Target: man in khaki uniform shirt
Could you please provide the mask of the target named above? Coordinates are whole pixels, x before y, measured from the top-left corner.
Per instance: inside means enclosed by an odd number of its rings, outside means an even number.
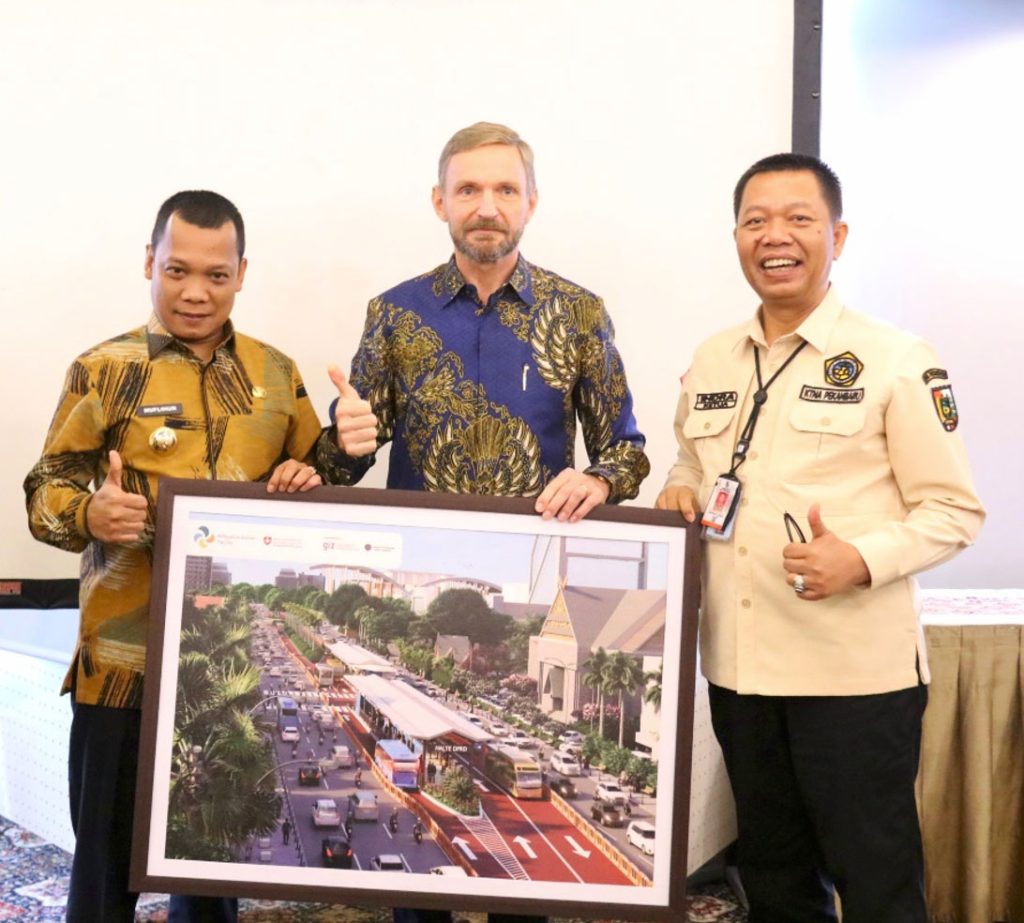
[[[972,541],[984,517],[972,485],[949,377],[924,341],[846,308],[828,278],[846,240],[839,182],[830,169],[815,158],[786,154],[759,160],[741,179],[735,191],[736,243],[744,274],[763,302],[753,320],[712,337],[699,348],[684,382],[675,425],[680,451],[657,503],[694,520],[738,480],[740,488],[724,540],[707,540],[701,631],[702,668],[711,685],[712,717],[737,801],[739,872],[751,906],[751,923],[836,920],[832,888],[840,894],[846,923],[925,923],[922,856],[914,793],[928,671],[913,574],[947,559]]]

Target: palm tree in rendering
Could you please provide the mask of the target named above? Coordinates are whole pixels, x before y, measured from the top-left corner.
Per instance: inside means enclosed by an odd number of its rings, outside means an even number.
[[[598,734],[603,738],[604,710],[604,697],[607,679],[606,672],[610,658],[604,648],[598,648],[586,662],[584,675],[582,680],[583,684],[594,689],[597,694],[597,701],[599,720]]]
[[[625,716],[624,701],[625,695],[632,695],[644,686],[645,680],[645,674],[639,661],[636,657],[621,651],[616,651],[610,657],[606,672],[607,676],[606,691],[617,696],[619,708],[619,724],[618,745],[622,748],[624,739],[624,722]]]

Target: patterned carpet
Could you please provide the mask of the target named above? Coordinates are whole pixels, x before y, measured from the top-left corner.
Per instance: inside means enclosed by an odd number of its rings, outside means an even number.
[[[0,923],[46,923],[63,920],[70,861],[68,854],[0,816]],[[241,904],[240,923],[391,923],[391,913],[385,910],[345,907],[335,905],[244,900]],[[688,900],[687,923],[744,923],[746,916],[727,885],[717,883],[701,886]],[[136,920],[145,923],[163,923],[166,919],[166,897],[159,895],[142,895]],[[485,923],[484,914],[466,913],[455,916],[471,923]]]

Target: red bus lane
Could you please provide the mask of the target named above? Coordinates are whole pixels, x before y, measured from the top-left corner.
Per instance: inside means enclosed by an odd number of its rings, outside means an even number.
[[[628,878],[610,861],[585,832],[569,822],[549,801],[526,801],[514,799],[502,792],[482,796],[486,812],[525,867],[533,880],[630,885]],[[591,835],[600,837],[600,832],[594,831]]]

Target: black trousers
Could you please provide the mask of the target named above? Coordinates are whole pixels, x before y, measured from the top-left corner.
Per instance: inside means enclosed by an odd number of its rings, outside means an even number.
[[[66,914],[66,923],[133,923],[138,894],[130,891],[128,884],[139,741],[140,711],[132,709],[119,709],[74,703],[72,692],[73,715],[69,751],[69,797],[72,826],[76,837]],[[234,923],[237,916],[237,899],[173,896],[170,900],[168,923]]]
[[[924,897],[922,846],[914,790],[920,752],[921,721],[927,700],[927,686],[876,695],[824,697],[771,697],[740,694],[710,685],[711,720],[723,754],[738,809],[737,867],[750,904],[749,923],[833,923],[836,919],[832,887],[841,897],[844,923],[928,923]]]

